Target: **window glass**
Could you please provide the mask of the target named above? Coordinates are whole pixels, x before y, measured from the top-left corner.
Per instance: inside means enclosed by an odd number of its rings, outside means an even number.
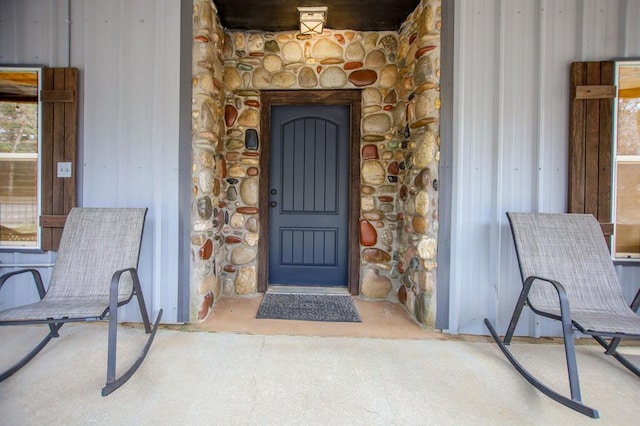
[[[38,214],[39,208],[38,196],[39,192],[38,181],[39,159],[39,124],[40,118],[38,96],[38,91],[40,74],[38,69],[12,69],[2,68],[0,72],[0,248],[39,248]]]
[[[616,136],[614,157],[615,177],[614,195],[615,229],[614,237],[615,245],[614,255],[618,258],[640,258],[640,62],[618,63],[617,70]]]

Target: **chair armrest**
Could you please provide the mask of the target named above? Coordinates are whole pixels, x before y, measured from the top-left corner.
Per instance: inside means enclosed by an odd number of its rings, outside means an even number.
[[[538,276],[530,276],[525,279],[524,286],[527,290],[527,297],[534,281],[538,280],[546,282],[551,284],[555,289],[558,294],[560,304],[562,309],[565,304],[567,308],[569,307],[568,302],[569,304],[567,293],[565,289],[560,282],[555,280],[542,277]]]
[[[1,290],[6,281],[10,278],[14,276],[26,273],[31,273],[33,277],[39,296],[41,300],[44,298],[46,292],[45,291],[42,279],[39,271],[35,269],[24,269],[7,273],[0,276],[0,290]]]
[[[638,289],[638,291],[635,296],[630,306],[631,309],[636,313],[638,313],[638,309],[640,308],[640,289]]]
[[[121,277],[123,273],[130,272],[131,276],[134,283],[131,294],[126,301],[116,304],[119,306],[123,305],[129,302],[133,296],[136,286],[135,282],[139,283],[139,279],[136,268],[132,267],[116,271],[112,276],[110,287],[110,296],[111,300],[117,300],[118,296],[118,291]]]

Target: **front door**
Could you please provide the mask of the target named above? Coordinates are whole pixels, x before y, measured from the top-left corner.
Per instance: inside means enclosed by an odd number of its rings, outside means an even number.
[[[350,109],[348,105],[274,105],[271,109],[269,183],[268,283],[278,285],[328,286],[346,287],[348,282],[349,189],[350,123]]]

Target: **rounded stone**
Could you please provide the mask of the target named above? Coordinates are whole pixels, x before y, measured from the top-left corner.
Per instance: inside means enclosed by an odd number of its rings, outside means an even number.
[[[419,86],[429,79],[434,74],[433,69],[433,63],[432,59],[428,56],[422,56],[415,65],[415,69],[413,77],[414,82],[414,86]]]
[[[420,257],[425,260],[428,259],[434,259],[436,255],[437,244],[435,239],[431,238],[423,238],[418,244],[417,250]]]
[[[227,190],[226,192],[228,201],[236,201],[237,199],[237,191],[235,187],[234,186],[230,186]]]
[[[364,246],[374,246],[377,242],[377,232],[373,226],[369,221],[365,220],[360,220],[360,244]]]
[[[341,88],[345,86],[347,82],[347,76],[345,72],[339,67],[335,66],[331,66],[324,70],[320,75],[319,81],[321,86],[327,88]]]
[[[278,88],[290,88],[296,84],[296,77],[293,73],[282,71],[274,74],[271,79],[271,83]]]
[[[244,203],[249,205],[253,205],[257,204],[258,200],[258,179],[254,177],[249,177],[251,178],[244,179],[240,185],[240,194],[241,198]]]
[[[415,300],[415,315],[418,322],[425,325],[427,324],[428,312],[428,307],[429,303],[427,295],[424,293],[420,293]]]
[[[255,216],[251,216],[246,220],[245,227],[248,231],[253,233],[257,233],[259,229],[258,220]]]
[[[271,85],[271,76],[269,72],[263,68],[260,67],[255,69],[251,78],[252,85],[258,89],[268,89]]]
[[[240,50],[244,49],[245,45],[245,35],[239,32],[235,34],[234,40],[234,44],[236,48],[236,49]]]
[[[259,114],[257,110],[253,109],[249,109],[244,111],[243,111],[238,120],[238,124],[242,126],[249,127],[257,127],[259,123]],[[244,147],[244,142],[243,145]]]
[[[384,299],[391,290],[392,286],[390,279],[384,276],[379,275],[378,269],[368,268],[364,272],[362,279],[361,292],[364,297],[376,299]]]
[[[371,68],[380,68],[386,64],[386,59],[383,51],[377,49],[369,52],[366,57],[364,62],[366,67]]]
[[[252,214],[250,215],[256,214],[259,212],[258,208],[254,207],[239,207],[235,210],[237,210],[237,212],[244,214]]]
[[[245,142],[239,139],[228,139],[225,145],[227,150],[232,151],[244,148],[245,144]]]
[[[228,244],[237,244],[241,242],[243,240],[239,237],[234,235],[230,235],[225,238],[225,243]]]
[[[386,52],[390,53],[394,53],[397,51],[398,45],[397,39],[393,36],[393,35],[389,34],[380,39],[379,44]]]
[[[262,51],[264,47],[264,41],[261,35],[256,33],[254,33],[249,36],[249,39],[247,43],[247,47],[249,51],[249,52],[253,53]]]
[[[367,195],[371,195],[375,193],[376,191],[377,190],[373,187],[369,185],[362,185],[360,189],[361,189],[361,193]]]
[[[427,215],[429,208],[429,196],[426,190],[422,190],[416,195],[415,202],[415,212],[420,215]]]
[[[361,197],[361,210],[367,212],[365,211],[373,210],[375,207],[375,201],[373,197],[369,196],[365,196]]]
[[[259,173],[259,169],[256,167],[249,167],[247,170],[247,175],[250,176],[257,176]]]
[[[279,56],[275,55],[266,55],[263,59],[262,65],[265,70],[269,72],[277,72],[282,70],[283,66],[282,60]]]
[[[382,185],[385,181],[385,172],[384,168],[378,161],[374,160],[364,160],[362,168],[362,179],[364,183],[372,185]]]
[[[362,127],[365,134],[386,134],[390,130],[391,126],[391,120],[387,114],[381,113],[368,115],[363,121]]]
[[[312,49],[312,56],[317,59],[321,61],[330,58],[337,58],[342,59],[343,55],[343,48],[338,44],[328,39],[322,39],[315,43]]]
[[[234,48],[233,43],[231,37],[227,34],[225,34],[224,39],[223,50],[223,54],[224,58],[230,59],[232,57]]]
[[[214,176],[212,170],[202,170],[198,175],[198,183],[200,190],[204,193],[208,193],[212,192],[213,188]]]
[[[198,214],[202,219],[207,220],[211,218],[213,210],[211,198],[207,196],[197,199],[197,208]]]
[[[398,69],[396,65],[392,64],[388,64],[383,67],[380,72],[379,85],[384,88],[391,88],[395,86],[398,78]]]
[[[372,70],[362,69],[364,70],[360,70],[354,71],[350,74],[348,79],[353,85],[357,87],[368,86],[372,84],[377,80],[378,76],[376,72]]]
[[[300,62],[303,58],[302,49],[298,43],[294,41],[290,41],[283,46],[282,51],[282,56],[285,62],[292,63],[296,62]]]
[[[232,264],[239,265],[246,264],[252,262],[256,257],[256,253],[255,251],[244,246],[236,246],[231,252],[230,260]]]
[[[428,117],[434,113],[431,100],[431,97],[426,94],[422,94],[424,95],[420,95],[416,98],[415,105],[415,117],[419,120]]]
[[[362,251],[362,256],[365,261],[371,263],[383,263],[387,262],[391,260],[391,256],[386,252],[380,249],[376,248],[367,248]]]
[[[372,88],[367,88],[362,91],[362,101],[364,106],[375,105],[379,105],[382,101],[382,97],[381,93],[378,89]]]
[[[397,293],[398,297],[398,299],[402,304],[406,304],[407,300],[407,291],[405,286],[400,286]]]
[[[229,127],[233,126],[238,115],[238,112],[236,108],[232,105],[226,105],[224,114],[225,122],[226,126]]]
[[[237,163],[230,166],[228,171],[228,175],[232,177],[236,177],[237,178],[246,176],[246,173],[243,165],[241,164]]]
[[[243,267],[238,270],[235,282],[235,290],[237,294],[241,295],[252,294],[256,292],[257,288],[256,269],[254,265],[249,267]]]
[[[267,40],[265,43],[264,47],[264,51],[267,52],[278,53],[280,50],[279,46],[276,40]]]
[[[414,185],[419,189],[423,189],[427,187],[428,186],[431,179],[431,172],[429,168],[424,168],[417,174],[414,180]]]
[[[370,221],[379,221],[383,219],[384,215],[379,211],[368,211],[370,212],[365,212],[363,215],[364,218]]]
[[[364,47],[365,51],[370,51],[375,48],[376,45],[378,40],[378,34],[374,32],[367,34],[364,41]]]
[[[231,215],[229,222],[229,226],[230,226],[235,229],[239,229],[243,227],[244,225],[244,215],[236,212]]]
[[[232,91],[242,86],[242,78],[239,72],[235,68],[231,67],[225,67],[223,72],[223,76],[224,88],[229,91]]]
[[[318,79],[316,73],[312,68],[308,67],[303,67],[299,72],[298,76],[298,80],[300,87],[309,88],[316,87],[318,83]]]
[[[432,132],[427,132],[424,137],[422,143],[418,144],[414,157],[414,166],[419,168],[423,168],[428,166],[433,160],[433,152],[435,145],[435,137]]]
[[[362,68],[363,64],[362,62],[357,61],[353,61],[351,62],[347,62],[343,67],[344,70],[352,70]]]
[[[253,247],[257,244],[259,237],[260,236],[256,233],[247,233],[245,236],[244,240],[247,245],[251,247]]]
[[[236,272],[237,268],[233,265],[228,264],[224,266],[223,271],[230,273],[232,273]]]
[[[376,145],[372,144],[368,144],[362,147],[362,160],[378,159],[378,149]]]
[[[204,260],[208,260],[211,256],[213,252],[213,244],[211,240],[207,239],[204,245],[200,248],[199,253],[200,259]]]
[[[383,185],[378,188],[378,191],[381,193],[390,193],[392,194],[396,192],[397,188],[395,185]]]
[[[428,223],[427,219],[423,216],[416,215],[412,217],[412,221],[411,224],[414,231],[418,234],[425,234],[427,231]]]
[[[381,240],[382,244],[389,246],[392,245],[393,241],[393,236],[390,230],[383,230],[381,234]]]
[[[361,61],[364,59],[366,52],[363,46],[360,42],[354,42],[349,45],[346,49],[345,54],[345,58],[349,61]]]

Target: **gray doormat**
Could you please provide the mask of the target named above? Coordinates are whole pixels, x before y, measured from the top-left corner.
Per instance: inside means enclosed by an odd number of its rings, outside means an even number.
[[[261,319],[280,319],[314,321],[341,322],[361,322],[358,312],[350,295],[325,295],[303,294],[282,294],[266,293],[260,305],[256,318]]]

